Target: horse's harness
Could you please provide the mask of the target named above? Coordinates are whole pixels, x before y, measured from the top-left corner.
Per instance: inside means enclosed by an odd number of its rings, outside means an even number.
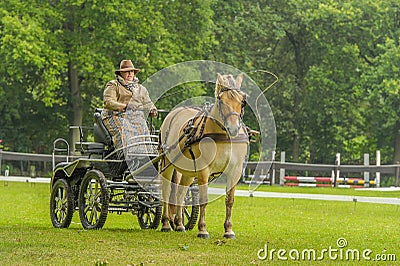
[[[240,134],[235,138],[231,138],[224,124],[226,124],[229,117],[232,116],[237,116],[241,120],[244,113],[244,109],[247,104],[246,94],[244,95],[241,104],[241,112],[232,111],[227,114],[223,114],[222,106],[229,106],[224,103],[220,96],[224,91],[217,97],[218,112],[224,123],[222,123],[210,114],[214,105],[207,103],[201,108],[190,107],[190,109],[197,109],[198,111],[194,117],[189,120],[183,130],[183,133],[174,144],[168,147],[164,144],[159,143],[159,149],[160,149],[166,152],[176,148],[183,139],[186,138],[179,154],[172,159],[168,165],[161,169],[160,173],[176,161],[185,150],[188,150],[193,161],[195,173],[196,171],[196,160],[192,149],[192,145],[201,141],[202,139],[209,138],[217,142],[242,143],[249,143],[249,134],[247,133],[248,129],[245,125],[241,123],[241,128],[244,128],[244,134]],[[211,120],[227,133],[204,133],[204,131],[207,119]],[[179,112],[177,112],[171,120],[170,125],[174,119],[178,116]],[[165,142],[166,142],[170,131],[166,131]],[[185,111],[188,107],[180,111]]]

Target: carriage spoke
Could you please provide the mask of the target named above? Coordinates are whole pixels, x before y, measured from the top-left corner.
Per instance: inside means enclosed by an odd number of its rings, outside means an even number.
[[[154,211],[150,209],[149,209],[146,215],[146,219],[147,217],[146,221],[149,222],[150,220],[150,223],[153,222],[153,217]]]
[[[57,209],[55,213],[58,221],[62,221],[64,217],[64,212],[61,211],[63,210]]]
[[[152,215],[147,215],[147,220],[145,221],[149,224],[153,222],[153,218]]]
[[[190,207],[185,207],[187,208],[183,208],[182,216],[182,220],[183,224],[186,224],[186,221],[189,221],[191,216],[191,213],[190,215],[188,208]]]
[[[102,194],[100,190],[98,191],[96,191],[98,192],[94,194],[94,199],[100,199],[101,195]]]
[[[100,193],[101,195],[101,192],[99,188],[99,184],[96,180],[95,183],[95,189],[93,195],[95,195],[95,196]]]
[[[86,205],[84,209],[84,212],[85,214],[89,212],[91,208],[91,206],[90,205]]]
[[[66,207],[68,203],[68,201],[66,197],[61,200],[62,206],[62,207]]]
[[[150,213],[155,215],[156,214],[156,210],[152,208],[149,210]]]
[[[62,194],[62,190],[60,187],[58,190],[58,197],[55,199],[62,199],[63,195]]]
[[[93,224],[93,220],[96,210],[95,208],[91,208],[90,215],[89,220],[88,218],[89,223]]]

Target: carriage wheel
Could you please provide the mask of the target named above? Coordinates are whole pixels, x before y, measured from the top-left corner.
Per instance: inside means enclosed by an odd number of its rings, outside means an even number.
[[[103,173],[97,170],[92,170],[87,172],[82,181],[80,188],[78,201],[79,205],[79,212],[80,218],[82,225],[85,229],[98,229],[102,228],[106,220],[108,212],[109,194],[107,190],[107,186],[106,179],[103,174]]]
[[[198,187],[195,185],[191,185],[188,190],[184,199],[184,206],[182,215],[183,223],[185,230],[192,230],[195,226],[197,222],[199,211],[199,194]],[[173,230],[175,230],[175,225],[173,221],[170,221],[170,225]]]
[[[160,202],[158,199],[151,195],[140,195],[139,197],[139,201],[145,202],[147,204],[151,206],[152,207],[142,205],[137,215],[139,224],[142,230],[143,229],[157,229],[160,223],[162,214],[162,207]]]
[[[50,215],[52,223],[55,228],[68,228],[72,220],[73,215],[74,211],[74,198],[73,193],[69,184],[65,179],[58,179],[54,184],[51,192],[50,199]]]

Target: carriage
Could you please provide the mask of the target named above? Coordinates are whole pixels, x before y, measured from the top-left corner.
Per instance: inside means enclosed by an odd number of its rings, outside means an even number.
[[[118,149],[113,145],[112,139],[101,118],[101,109],[96,109],[94,113],[93,141],[84,141],[85,139],[83,127],[77,127],[80,132],[80,141],[75,144],[75,150],[82,154],[75,160],[69,162],[67,157],[66,161],[55,163],[57,153],[65,152],[69,155],[69,147],[67,142],[61,138],[56,139],[53,144],[53,173],[50,185],[51,189],[50,200],[50,217],[54,228],[69,228],[74,212],[78,211],[82,226],[86,229],[99,229],[103,227],[109,213],[131,213],[137,216],[138,222],[142,229],[156,229],[160,224],[162,212],[160,185],[158,174],[158,162],[163,156],[158,154],[158,137],[151,120],[149,120],[150,135],[138,136],[138,141],[134,141],[132,145],[139,147],[140,153],[131,154],[129,162],[117,156],[121,149],[125,151],[132,150],[132,147],[125,147]],[[199,212],[198,199],[198,189],[194,183],[186,194],[184,215],[185,227],[188,231],[195,226]]]

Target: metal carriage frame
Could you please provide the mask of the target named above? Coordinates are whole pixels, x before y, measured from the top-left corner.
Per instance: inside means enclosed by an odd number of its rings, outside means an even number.
[[[165,155],[157,153],[158,137],[153,130],[152,135],[138,136],[139,139],[145,137],[145,141],[140,141],[133,144],[145,147],[147,152],[132,155],[133,160],[128,162],[123,159],[119,159],[117,155],[123,149],[130,149],[132,145],[115,150],[110,134],[105,127],[101,119],[101,109],[96,109],[94,115],[95,121],[93,129],[94,142],[85,142],[82,127],[76,127],[80,130],[81,139],[75,146],[83,156],[69,163],[67,155],[66,161],[55,164],[56,152],[63,152],[69,154],[68,142],[61,138],[56,139],[53,144],[53,173],[50,185],[50,217],[54,228],[69,228],[75,211],[78,211],[82,226],[86,229],[99,229],[103,227],[106,221],[108,213],[119,213],[129,212],[137,216],[139,225],[143,229],[157,229],[161,221],[162,209],[160,190],[160,181],[158,177],[158,161]],[[199,210],[198,188],[194,183],[188,191],[185,198],[185,210],[183,216],[186,230],[193,229],[197,222]],[[155,129],[150,121],[150,128]],[[66,147],[60,148],[64,143]]]

